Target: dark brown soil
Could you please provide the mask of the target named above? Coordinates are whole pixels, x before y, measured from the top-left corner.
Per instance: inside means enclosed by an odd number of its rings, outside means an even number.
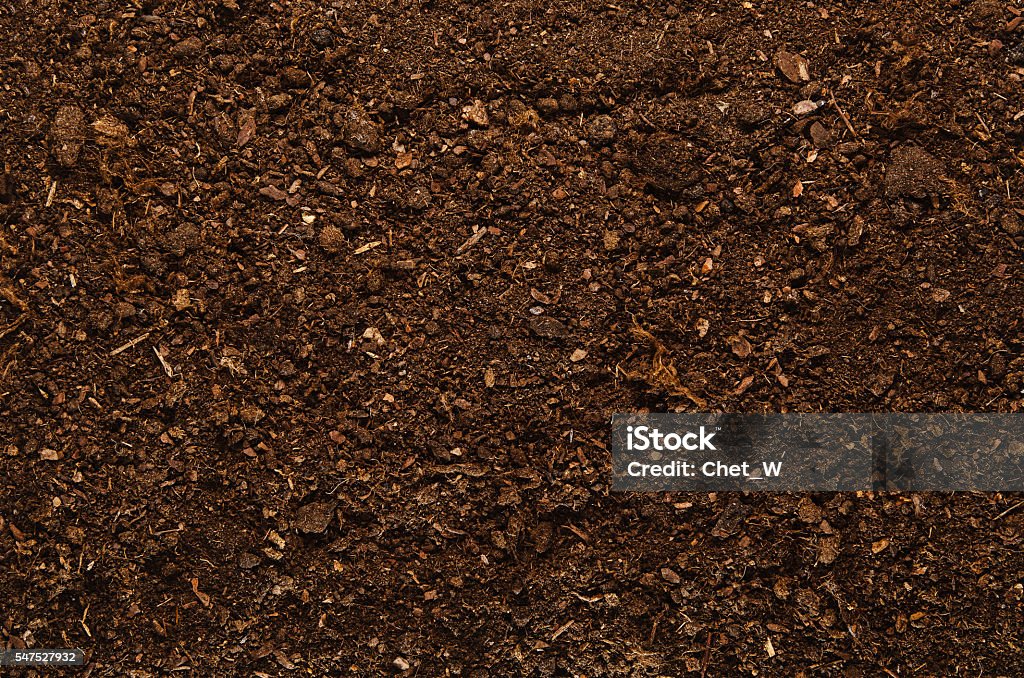
[[[652,3],[512,0],[500,3],[199,0],[66,3],[12,0],[0,5],[0,645],[85,648],[92,675],[205,675],[632,676],[1016,676],[1024,672],[1024,509],[1014,495],[614,495],[609,489],[609,415],[618,411],[1020,411],[1023,402],[1024,29],[1011,2]]]

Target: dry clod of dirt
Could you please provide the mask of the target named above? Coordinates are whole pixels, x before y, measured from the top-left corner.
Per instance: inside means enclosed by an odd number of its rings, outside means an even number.
[[[70,168],[76,164],[86,138],[86,118],[81,109],[76,106],[70,105],[61,107],[58,111],[51,126],[50,135],[51,148],[59,164],[66,168]]]
[[[822,149],[830,147],[832,144],[834,136],[830,128],[816,121],[812,123],[808,130],[808,134],[812,142],[817,148]]]
[[[669,133],[658,132],[648,137],[637,151],[634,164],[640,176],[656,191],[672,197],[679,197],[698,184],[701,178],[700,162],[691,143],[680,137]]]
[[[379,153],[383,147],[382,137],[380,125],[372,120],[363,110],[352,108],[345,112],[335,113],[335,124],[341,128],[342,138],[347,145],[356,151],[371,155]]]
[[[319,242],[321,247],[329,253],[336,254],[346,247],[347,243],[344,233],[341,229],[333,225],[327,225],[322,228],[319,235]]]
[[[799,519],[803,522],[809,524],[814,524],[819,523],[822,519],[824,514],[820,508],[814,501],[807,497],[799,501],[798,510]]]
[[[260,408],[254,405],[246,405],[240,411],[240,416],[242,421],[247,424],[252,425],[256,424],[262,420],[267,414]]]
[[[272,113],[279,113],[289,106],[293,99],[292,95],[284,92],[281,92],[268,97],[266,101],[268,111]]]
[[[479,127],[487,127],[489,124],[489,116],[485,104],[479,100],[475,100],[472,104],[464,107],[462,113],[464,119]]]
[[[195,36],[188,36],[169,49],[171,55],[180,59],[185,59],[193,57],[199,54],[204,48],[204,44],[202,40]]]
[[[408,189],[403,196],[404,205],[409,209],[416,211],[422,211],[428,208],[432,203],[432,198],[429,187],[421,185],[417,185]]]
[[[942,178],[944,174],[944,168],[936,158],[920,147],[905,145],[898,148],[893,152],[888,164],[883,182],[883,189],[886,197],[892,198],[904,196],[919,199],[924,199],[931,195],[937,195],[943,192]]]
[[[827,536],[820,539],[818,543],[818,560],[821,564],[828,565],[832,563],[837,559],[841,552],[841,542],[839,536]]]
[[[329,526],[334,515],[334,505],[326,502],[316,502],[304,506],[299,509],[292,525],[301,532],[315,534],[321,534],[325,532]]]
[[[96,143],[105,147],[118,147],[124,145],[129,141],[130,131],[128,127],[125,123],[113,116],[109,115],[104,115],[92,123],[92,126],[95,136]]]
[[[599,115],[592,119],[587,126],[587,138],[590,143],[596,146],[604,146],[610,144],[615,138],[617,130],[616,124],[610,116],[606,115]]]
[[[569,336],[569,331],[563,323],[549,316],[538,316],[530,319],[529,322],[530,329],[537,335],[543,338],[559,339]]]
[[[282,84],[291,89],[302,89],[310,86],[311,82],[309,75],[303,70],[293,66],[288,66],[281,70],[280,77]]]
[[[537,101],[536,106],[537,110],[542,114],[546,116],[554,116],[559,112],[560,108],[558,100],[550,97],[542,98]]]
[[[1019,236],[1024,234],[1024,221],[1019,213],[1013,210],[1002,210],[997,217],[999,226],[1008,234],[1012,236]]]

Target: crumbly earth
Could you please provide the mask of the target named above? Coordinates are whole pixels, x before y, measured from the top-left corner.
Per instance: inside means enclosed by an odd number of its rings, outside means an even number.
[[[0,643],[9,647],[83,647],[92,675],[712,676],[1020,675],[1024,670],[1024,511],[1018,496],[997,494],[635,495],[609,492],[609,415],[629,411],[1019,411],[1022,405],[1024,30],[1015,2],[565,2],[138,0],[125,2],[0,1]]]

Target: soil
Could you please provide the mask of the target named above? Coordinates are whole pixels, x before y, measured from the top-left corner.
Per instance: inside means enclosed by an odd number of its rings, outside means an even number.
[[[67,3],[0,1],[0,644],[86,649],[89,675],[728,676],[1021,675],[1024,508],[1013,494],[618,494],[609,491],[609,415],[635,411],[1021,411],[1024,380],[1022,221],[1024,22],[1012,2],[637,3],[507,1],[502,3],[212,0]]]

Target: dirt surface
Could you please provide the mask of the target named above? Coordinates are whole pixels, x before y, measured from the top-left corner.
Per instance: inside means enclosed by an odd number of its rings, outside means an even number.
[[[616,411],[1020,411],[1024,386],[1022,19],[1008,2],[740,3],[458,2],[58,2],[0,0],[0,644],[87,649],[90,675],[382,675],[452,676],[1021,675],[1024,509],[1015,495],[622,495],[609,492],[609,416]]]

